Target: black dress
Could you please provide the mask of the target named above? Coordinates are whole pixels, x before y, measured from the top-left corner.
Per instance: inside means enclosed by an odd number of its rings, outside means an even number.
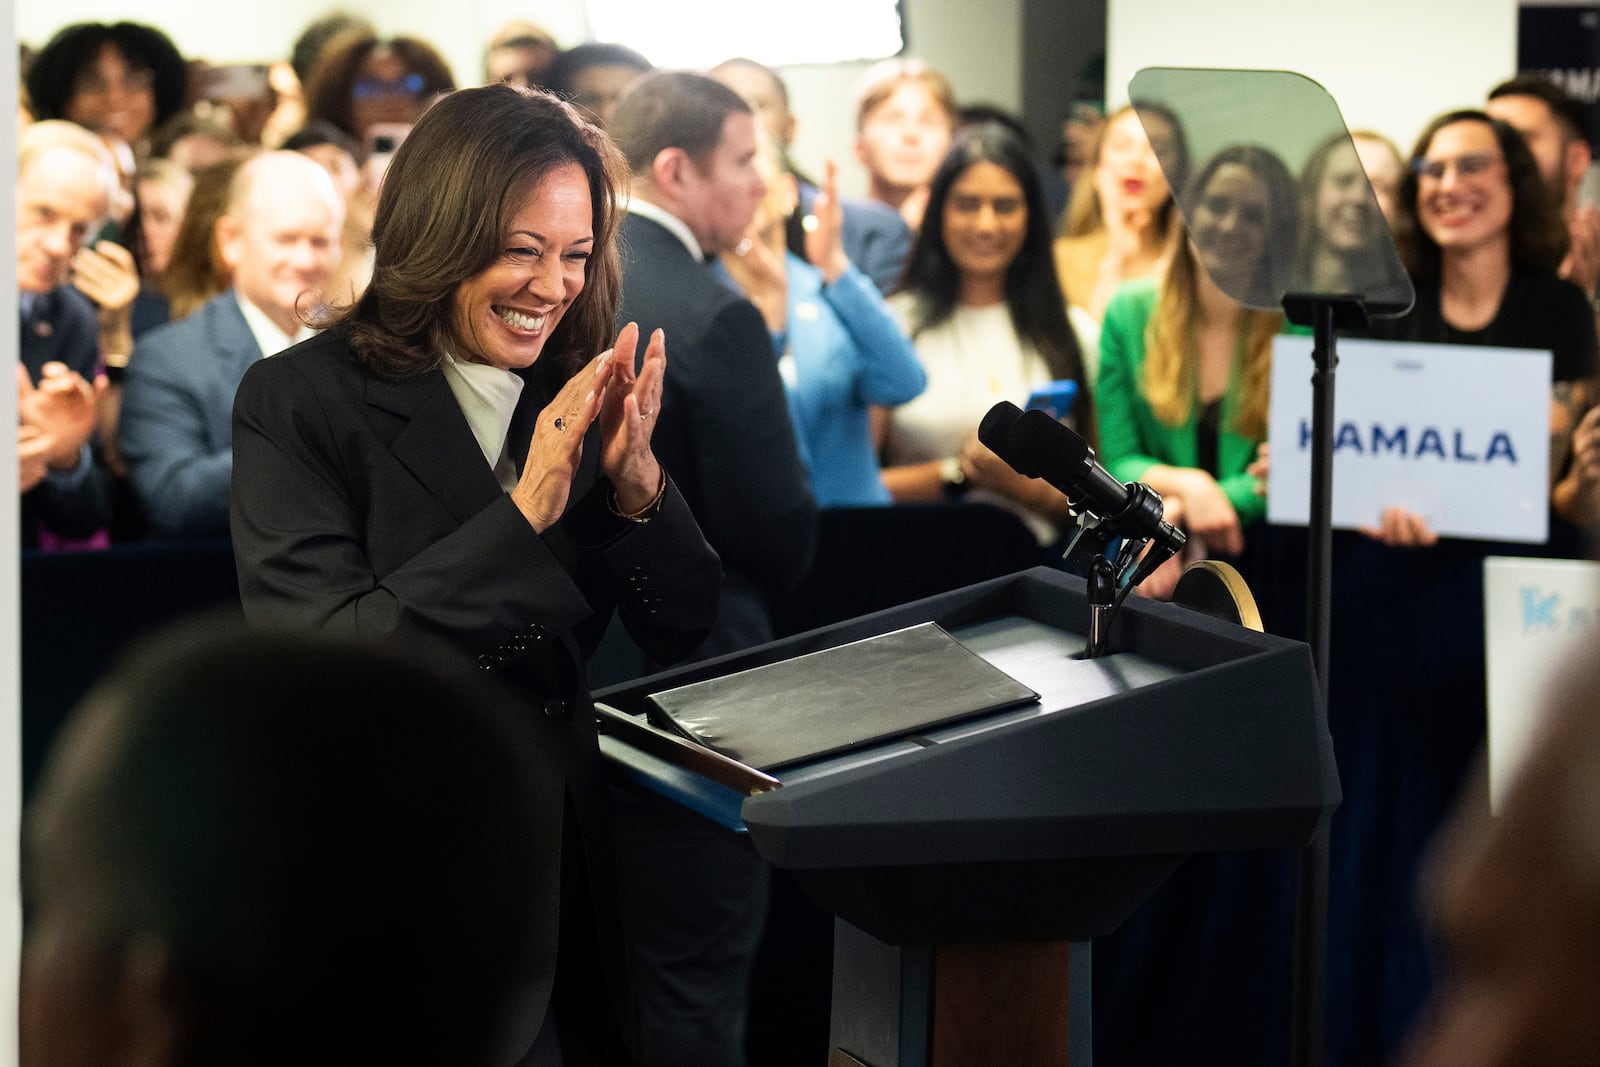
[[[1417,875],[1429,841],[1472,778],[1485,733],[1486,698],[1482,561],[1490,555],[1556,556],[1582,554],[1580,531],[1551,517],[1551,539],[1543,546],[1445,538],[1432,548],[1392,548],[1352,532],[1335,535],[1329,719],[1345,798],[1332,826],[1329,934],[1329,1064],[1388,1063],[1415,1022],[1437,970],[1419,913]],[[1556,384],[1594,377],[1597,365],[1593,310],[1579,289],[1552,276],[1515,274],[1494,319],[1483,330],[1461,331],[1443,320],[1438,284],[1418,283],[1416,305],[1408,316],[1375,324],[1373,335],[1389,340],[1549,349]]]

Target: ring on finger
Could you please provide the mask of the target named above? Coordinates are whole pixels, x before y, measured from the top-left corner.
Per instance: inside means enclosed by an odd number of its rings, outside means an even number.
[[[554,420],[554,428],[560,432],[566,432],[566,427],[564,417],[558,415]]]

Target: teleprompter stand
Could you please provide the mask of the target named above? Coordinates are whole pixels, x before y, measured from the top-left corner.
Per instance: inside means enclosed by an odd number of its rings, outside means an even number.
[[[1368,318],[1403,315],[1413,304],[1414,292],[1371,187],[1362,180],[1359,198],[1342,209],[1342,230],[1324,233],[1320,211],[1304,221],[1298,208],[1273,209],[1270,205],[1287,193],[1305,203],[1319,203],[1329,160],[1347,153],[1352,162],[1360,159],[1335,101],[1320,84],[1293,72],[1147,67],[1132,78],[1128,90],[1169,181],[1200,261],[1217,285],[1244,308],[1286,312],[1290,320],[1314,331],[1312,463],[1308,561],[1308,633],[1325,707],[1327,698],[1331,567],[1332,434],[1337,331],[1366,327]],[[1322,836],[1309,845],[1300,859],[1296,907],[1290,1062],[1295,1067],[1315,1067],[1324,1061],[1328,841]],[[1258,242],[1240,241],[1238,229],[1218,225],[1218,211],[1229,206],[1226,185],[1197,179],[1226,169],[1254,184],[1266,211],[1256,221]],[[1239,262],[1247,246],[1256,249],[1254,262]]]

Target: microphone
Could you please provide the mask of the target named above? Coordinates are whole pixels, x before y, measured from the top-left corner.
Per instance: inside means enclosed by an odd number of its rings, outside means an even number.
[[[1066,494],[1074,509],[1094,514],[1122,537],[1152,539],[1166,558],[1182,549],[1187,535],[1162,520],[1161,497],[1143,483],[1123,484],[1097,462],[1094,451],[1080,435],[1040,410],[1023,411],[1013,404],[1003,401],[991,408],[980,423],[978,438],[1020,474],[1041,479]]]

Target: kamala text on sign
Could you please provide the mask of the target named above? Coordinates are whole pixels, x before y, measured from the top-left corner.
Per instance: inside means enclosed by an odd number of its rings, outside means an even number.
[[[1538,543],[1547,540],[1547,514],[1551,357],[1549,351],[1343,339],[1339,342],[1334,428],[1333,524],[1337,527],[1378,526],[1383,508],[1398,505],[1421,514],[1440,535]],[[1269,439],[1273,444],[1268,499],[1269,521],[1305,525],[1309,508],[1311,338],[1283,336],[1275,340]]]

